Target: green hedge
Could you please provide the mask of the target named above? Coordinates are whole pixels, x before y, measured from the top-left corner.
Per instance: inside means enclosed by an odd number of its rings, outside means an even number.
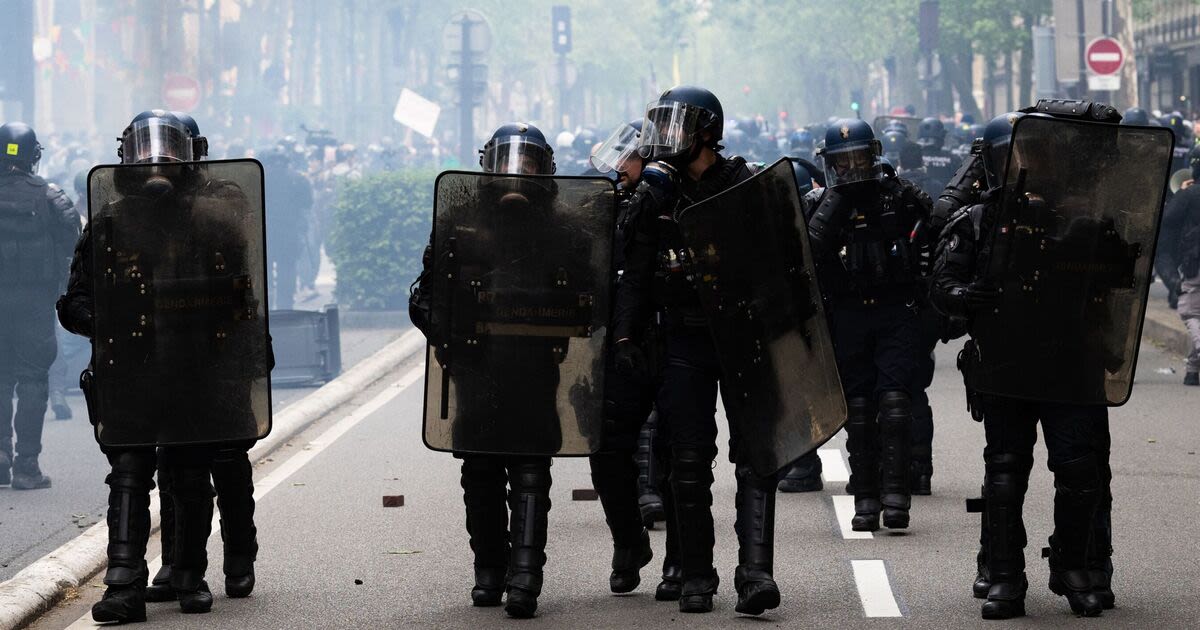
[[[434,182],[438,172],[434,170],[405,170],[367,176],[358,180],[341,182],[333,213],[333,225],[328,241],[328,253],[336,266],[337,280],[336,292],[340,303],[359,310],[400,310],[406,308],[409,286],[421,269],[421,258],[431,230]]]

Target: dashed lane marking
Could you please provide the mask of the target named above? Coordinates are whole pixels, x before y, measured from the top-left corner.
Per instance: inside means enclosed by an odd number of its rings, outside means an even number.
[[[903,617],[892,590],[884,562],[880,560],[851,560],[852,566],[857,588],[865,616],[870,617]]]
[[[421,380],[424,374],[424,364],[422,363],[403,375],[400,379],[335,423],[277,467],[269,474],[255,483],[255,499],[259,500],[285,480],[310,462],[319,454],[360,423],[386,405],[412,385]],[[101,627],[92,620],[90,611],[69,626],[66,630],[80,630]],[[215,514],[212,527],[213,534],[209,541],[209,550],[213,548],[214,542],[220,540],[219,521],[219,514]],[[149,575],[153,576],[162,565],[161,555],[148,562]]]
[[[873,539],[872,532],[861,532],[853,531],[851,527],[851,520],[855,513],[854,508],[854,497],[847,495],[833,495],[832,498],[836,517],[841,534],[843,539],[850,540]]]
[[[840,449],[836,448],[822,448],[818,450],[818,455],[822,464],[822,477],[826,483],[844,483],[849,481],[849,472]]]

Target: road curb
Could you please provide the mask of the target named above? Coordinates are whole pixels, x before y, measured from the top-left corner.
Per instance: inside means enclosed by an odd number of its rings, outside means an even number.
[[[68,591],[81,585],[102,569],[106,561],[107,527],[105,521],[88,528],[85,532],[26,567],[10,579],[0,583],[0,630],[13,630],[24,627],[61,600]],[[414,329],[392,342],[311,394],[289,406],[275,416],[271,433],[248,452],[253,462],[283,444],[309,425],[350,400],[354,395],[382,378],[399,365],[425,348],[423,334]],[[153,532],[159,528],[158,492],[153,492],[151,508],[151,526]]]

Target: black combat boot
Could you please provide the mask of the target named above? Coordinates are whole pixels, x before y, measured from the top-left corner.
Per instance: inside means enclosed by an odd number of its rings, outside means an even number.
[[[911,402],[907,393],[899,391],[887,391],[880,396],[880,413],[879,418],[881,451],[880,472],[881,501],[883,508],[883,526],[892,529],[903,529],[909,527],[911,500],[910,487],[911,461]]]
[[[666,458],[667,463],[658,470],[659,475],[657,487],[661,489],[661,495],[666,513],[665,527],[666,531],[664,556],[661,581],[656,589],[655,596],[656,601],[678,601],[682,590],[682,570],[679,554],[678,529],[675,514],[675,505],[669,479],[669,458]]]
[[[39,466],[37,456],[28,456],[18,455],[13,463],[12,470],[11,487],[15,490],[47,489],[51,487],[51,479],[43,474]]]
[[[815,492],[823,490],[822,465],[818,452],[814,450],[795,461],[787,471],[778,483],[778,491],[788,493]]]
[[[549,492],[551,487],[550,458],[517,458],[509,463],[509,482],[511,487],[509,506],[511,515],[509,576],[506,593],[505,612],[512,618],[532,618],[536,613],[538,597],[542,589],[543,569],[546,559],[545,550],[547,539],[548,513],[551,507]]]
[[[671,484],[678,534],[682,585],[680,591],[679,610],[686,613],[712,612],[714,595],[719,585],[719,579],[713,565],[714,528],[711,510],[712,502],[712,461],[715,454],[709,449],[701,449],[684,446],[677,446],[672,449]]]
[[[640,583],[640,569],[650,562],[653,555],[640,510],[635,498],[638,488],[638,469],[630,452],[604,452],[589,457],[593,485],[599,496],[613,541],[612,572],[610,576],[610,589],[615,593],[627,593],[633,591]]]
[[[155,603],[176,600],[176,595],[170,584],[171,566],[173,562],[175,541],[175,509],[171,475],[165,474],[167,467],[164,455],[169,449],[159,449],[158,466],[158,477],[160,508],[160,536],[162,565],[146,589],[145,601]]]
[[[879,529],[879,518],[882,507],[880,501],[879,428],[876,417],[877,411],[868,398],[856,397],[847,399],[848,419],[846,426],[848,456],[851,472],[850,483],[853,487],[855,500],[855,514],[851,522],[853,531],[875,531]]]
[[[653,412],[640,430],[635,458],[638,469],[638,502],[644,528],[653,529],[657,522],[665,521],[667,517],[658,479],[662,476],[659,471],[660,465],[654,449],[654,441],[657,434],[657,414]]]
[[[153,479],[155,460],[153,449],[137,449],[111,452],[107,454],[112,469],[105,479],[109,487],[109,503],[106,520],[108,525],[107,568],[104,579],[107,589],[102,599],[92,606],[93,620],[100,623],[121,623],[146,621],[145,591],[148,574],[145,557],[150,528],[149,493],[154,486]]]
[[[214,455],[211,467],[213,484],[217,495],[224,557],[225,593],[232,598],[249,597],[255,585],[254,563],[256,559],[258,548],[254,518],[255,503],[253,495],[253,470],[244,447],[218,449]]]
[[[1025,573],[1024,549],[1027,542],[1022,515],[1023,502],[1032,463],[1032,456],[1009,453],[993,453],[984,457],[986,470],[984,496],[986,503],[985,514],[987,533],[986,566],[991,582],[981,612],[982,619],[1006,619],[1025,616],[1024,600],[1028,585]]]
[[[913,496],[931,496],[932,463],[925,453],[919,453],[915,447],[912,453],[912,460],[910,468],[910,491]]]
[[[473,605],[481,607],[494,607],[502,604],[510,552],[508,540],[508,510],[506,502],[507,474],[500,457],[481,455],[463,455],[461,483],[464,491],[464,502],[466,510],[466,525],[474,558],[475,583],[472,588],[471,595]]]
[[[212,608],[213,597],[204,578],[208,564],[206,543],[211,531],[214,491],[210,481],[210,460],[199,447],[170,448],[168,471],[170,476],[175,507],[175,548],[169,582],[176,595],[182,612],[186,614],[208,613]]]
[[[1102,614],[1103,604],[1098,594],[1094,592],[1089,572],[1088,551],[1093,525],[1093,518],[1101,498],[1101,488],[1099,462],[1092,453],[1058,465],[1055,470],[1054,529],[1049,548],[1044,554],[1049,558],[1050,570],[1049,589],[1056,594],[1066,597],[1073,612],[1090,618]]]
[[[735,587],[738,594],[736,612],[749,615],[758,615],[779,605],[781,596],[777,585],[773,578],[773,536],[775,515],[776,483],[774,476],[767,478],[758,477],[749,466],[739,466],[736,471],[737,488],[735,529],[739,544],[739,564],[735,572]]]

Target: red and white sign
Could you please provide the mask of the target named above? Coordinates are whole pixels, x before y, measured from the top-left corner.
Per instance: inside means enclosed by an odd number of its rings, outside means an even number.
[[[1115,38],[1103,37],[1094,40],[1087,46],[1085,56],[1088,68],[1093,73],[1099,75],[1110,75],[1117,74],[1121,69],[1125,61],[1125,51],[1119,42]]]
[[[201,87],[198,81],[187,75],[171,74],[164,77],[162,91],[162,96],[165,106],[171,110],[190,112],[199,104],[201,96]]]

